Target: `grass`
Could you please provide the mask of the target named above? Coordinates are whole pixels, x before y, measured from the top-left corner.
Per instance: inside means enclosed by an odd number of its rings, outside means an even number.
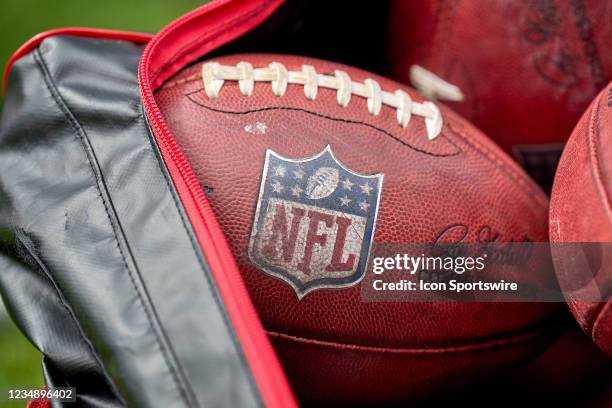
[[[40,388],[43,384],[43,379],[41,367],[41,355],[18,330],[10,320],[4,320],[0,322],[0,388],[4,388],[8,387],[15,388]],[[9,403],[5,402],[0,402],[0,408],[24,407],[24,400]]]
[[[9,58],[18,47],[37,33],[51,29],[70,26],[79,26],[147,32],[155,32],[172,20],[190,10],[204,3],[206,1],[180,0],[108,0],[102,1],[80,0],[47,1],[23,0],[0,0],[0,65],[2,73]],[[40,353],[28,342],[13,324],[0,315],[0,387],[19,387],[37,388],[43,384]],[[24,401],[17,403],[0,403],[0,407],[24,407]],[[2,98],[0,93],[0,109],[2,104]]]

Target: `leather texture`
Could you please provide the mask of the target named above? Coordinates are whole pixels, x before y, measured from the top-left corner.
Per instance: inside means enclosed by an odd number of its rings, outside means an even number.
[[[612,3],[595,0],[512,1],[496,0],[483,2],[446,0],[412,2],[397,0],[391,2],[388,44],[389,67],[394,77],[408,83],[411,64],[418,64],[462,89],[466,101],[447,104],[476,125],[508,152],[520,145],[530,145],[564,143],[590,101],[612,77],[612,55],[607,50],[612,37]]]
[[[522,240],[547,241],[548,202],[545,195],[514,162],[477,129],[449,109],[442,107],[444,127],[441,137],[429,142],[422,117],[414,116],[405,130],[398,126],[395,110],[384,106],[379,116],[369,115],[365,99],[354,97],[346,108],[338,105],[335,91],[320,88],[314,101],[305,98],[303,86],[289,85],[285,96],[275,97],[269,83],[256,83],[251,97],[241,95],[237,82],[225,82],[217,99],[209,99],[204,92],[199,62],[166,82],[154,96],[171,131],[201,183],[231,247],[258,312],[272,338],[298,398],[305,404],[361,404],[405,401],[448,391],[456,383],[471,382],[536,355],[554,335],[554,322],[560,306],[553,304],[508,303],[362,303],[359,286],[340,290],[318,290],[299,300],[291,287],[253,267],[246,253],[257,200],[266,148],[293,159],[311,157],[330,145],[336,157],[351,170],[364,174],[384,173],[385,178],[374,242],[380,243],[433,242],[444,229],[459,223],[468,226],[470,242],[478,240],[478,231],[485,227],[499,241]],[[301,64],[312,64],[319,73],[333,74],[335,68],[347,71],[353,81],[363,82],[368,77],[375,79],[385,91],[405,90],[415,101],[423,100],[413,89],[355,68],[304,57],[248,54],[215,58],[225,66],[248,60],[254,67],[264,67],[274,61],[283,63],[290,70],[301,70]],[[266,131],[249,132],[259,123]]]
[[[583,272],[572,269],[567,250],[563,243],[606,243],[602,250],[599,267],[593,272],[601,284],[602,296],[607,302],[584,302],[579,292],[567,294],[567,301],[579,324],[608,355],[612,356],[612,306],[610,302],[611,294],[609,284],[612,274],[612,254],[609,250],[612,239],[612,105],[612,84],[608,84],[594,100],[580,120],[565,147],[557,172],[551,198],[550,219],[550,235],[552,243],[559,243],[553,249],[555,267],[561,283],[573,283]]]
[[[1,262],[0,289],[12,317],[43,355],[44,376],[48,386],[76,386],[79,406],[197,407],[202,406],[261,406],[261,401],[214,282],[150,134],[142,110],[137,81],[137,65],[143,47],[126,41],[61,36],[48,38],[13,65],[0,124],[0,222]]]

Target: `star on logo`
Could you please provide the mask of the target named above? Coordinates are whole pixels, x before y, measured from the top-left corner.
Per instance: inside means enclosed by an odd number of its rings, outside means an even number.
[[[273,189],[273,192],[280,193],[281,193],[284,188],[282,184],[281,184],[278,180],[271,184],[271,185]]]
[[[348,206],[352,200],[350,199],[345,195],[345,196],[340,198],[341,204],[341,206]]]
[[[364,201],[363,201],[359,203],[359,207],[364,211],[367,211],[370,205],[370,204]]]
[[[286,173],[286,169],[284,166],[280,165],[274,168],[274,174],[275,176],[284,177]]]
[[[373,187],[372,187],[366,182],[365,184],[360,186],[362,192],[366,194],[366,195],[370,195],[370,194],[373,189]]]
[[[300,168],[298,168],[298,170],[293,171],[294,177],[297,179],[302,180],[304,176],[306,173]]]
[[[295,185],[291,190],[292,195],[298,198],[299,198],[301,194],[304,190],[302,189],[297,185]]]
[[[343,181],[342,182],[343,188],[350,191],[351,189],[354,184],[348,177]]]

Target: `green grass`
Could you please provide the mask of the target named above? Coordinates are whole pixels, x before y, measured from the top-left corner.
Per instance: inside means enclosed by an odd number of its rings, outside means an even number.
[[[30,386],[37,387],[43,384],[41,368],[41,357],[39,352],[35,349],[10,320],[5,320],[0,325],[0,360],[2,363],[2,368],[0,371],[0,387],[19,386]]]
[[[43,379],[41,367],[41,355],[8,319],[0,322],[0,388],[10,387],[31,388],[40,388],[43,384]],[[0,407],[24,407],[24,400],[11,403],[4,403],[0,402]]]
[[[18,47],[37,33],[51,29],[70,26],[79,26],[147,32],[155,32],[172,20],[190,10],[204,3],[206,1],[180,0],[108,0],[102,1],[80,0],[46,1],[24,0],[0,0],[0,71],[3,72],[9,58]],[[20,386],[25,387],[40,387],[43,383],[41,368],[41,357],[38,351],[24,338],[13,324],[0,318],[0,387]],[[23,401],[19,403],[0,403],[0,407],[24,407]],[[2,97],[0,93],[0,109],[2,104]]]

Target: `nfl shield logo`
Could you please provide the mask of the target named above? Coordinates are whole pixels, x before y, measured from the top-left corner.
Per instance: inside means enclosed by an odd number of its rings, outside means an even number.
[[[362,175],[349,170],[334,157],[328,145],[322,152],[313,157],[299,160],[288,159],[268,150],[266,154],[259,197],[249,244],[249,256],[252,262],[268,274],[283,280],[293,287],[299,298],[314,290],[322,288],[339,288],[355,285],[364,277],[374,233],[383,179],[383,174]]]

